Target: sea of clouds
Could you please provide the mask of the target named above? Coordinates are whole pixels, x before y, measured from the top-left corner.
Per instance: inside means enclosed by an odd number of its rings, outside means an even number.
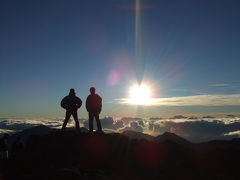
[[[195,116],[188,117],[180,115],[177,115],[172,117],[166,118],[155,117],[149,118],[126,117],[115,119],[111,117],[105,117],[101,119],[102,126],[105,132],[122,132],[127,130],[131,130],[140,132],[148,134],[155,136],[159,135],[165,132],[171,132],[176,134],[192,142],[201,142],[213,140],[218,139],[229,139],[236,138],[240,137],[240,116],[236,115],[227,115],[221,118],[212,116],[195,117]],[[17,132],[33,127],[40,125],[44,125],[53,128],[61,128],[63,122],[63,118],[0,118],[0,133],[13,133]],[[79,119],[80,123],[82,127],[88,128],[88,119]],[[67,127],[74,127],[74,120],[70,120]]]

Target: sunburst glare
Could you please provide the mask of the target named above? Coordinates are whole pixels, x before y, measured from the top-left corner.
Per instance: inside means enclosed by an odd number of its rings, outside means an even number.
[[[150,88],[146,85],[134,85],[134,86],[130,88],[130,96],[129,101],[131,104],[144,105],[149,104],[151,100],[150,97],[151,99],[151,92]]]

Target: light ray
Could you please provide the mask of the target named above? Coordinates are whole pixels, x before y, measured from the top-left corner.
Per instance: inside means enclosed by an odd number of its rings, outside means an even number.
[[[137,58],[141,57],[141,7],[140,9],[141,4],[140,0],[136,0],[135,5],[135,57]]]
[[[142,58],[142,41],[141,24],[141,0],[135,0],[135,53],[136,71],[136,76],[139,83],[140,85],[141,83],[144,70]]]

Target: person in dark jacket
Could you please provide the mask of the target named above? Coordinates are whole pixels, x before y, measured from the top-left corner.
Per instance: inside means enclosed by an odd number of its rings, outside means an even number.
[[[94,87],[92,87],[90,88],[90,92],[91,94],[87,97],[86,104],[86,108],[89,113],[89,132],[93,132],[93,121],[94,117],[96,119],[97,127],[99,132],[102,132],[102,129],[101,124],[99,119],[99,115],[101,111],[102,107],[102,98],[97,94],[94,92],[96,91]]]
[[[66,114],[64,122],[62,126],[62,132],[64,131],[67,124],[71,116],[72,115],[74,119],[77,131],[80,132],[80,128],[79,126],[77,110],[81,107],[82,103],[82,100],[78,97],[74,94],[76,94],[74,88],[70,89],[69,95],[63,98],[61,102],[61,107],[65,109],[66,109]]]

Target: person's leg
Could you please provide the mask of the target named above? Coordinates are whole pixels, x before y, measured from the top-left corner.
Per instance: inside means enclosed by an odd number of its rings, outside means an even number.
[[[74,111],[72,114],[75,122],[76,128],[77,131],[80,132],[80,129],[79,124],[77,111]]]
[[[71,115],[71,111],[66,111],[65,119],[63,124],[62,127],[61,131],[63,132],[64,131],[69,120]]]
[[[93,119],[94,117],[92,113],[89,113],[89,132],[93,132]]]
[[[99,114],[96,114],[95,117],[97,125],[98,131],[102,131],[102,128],[101,123],[99,118]]]

